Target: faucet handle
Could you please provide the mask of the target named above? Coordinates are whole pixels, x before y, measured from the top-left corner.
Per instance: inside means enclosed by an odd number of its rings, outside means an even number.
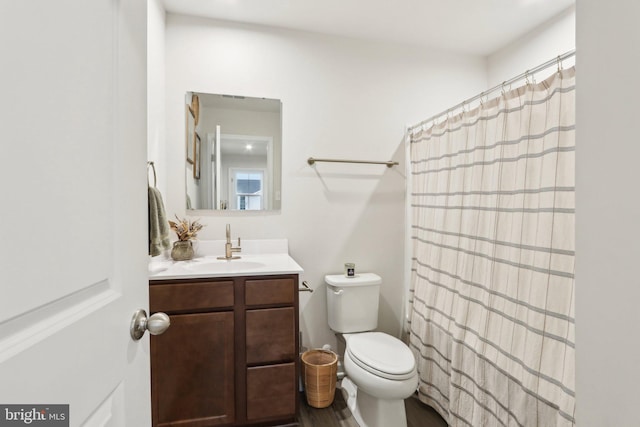
[[[241,239],[242,238],[238,237],[238,242],[237,246],[240,247],[241,245]]]

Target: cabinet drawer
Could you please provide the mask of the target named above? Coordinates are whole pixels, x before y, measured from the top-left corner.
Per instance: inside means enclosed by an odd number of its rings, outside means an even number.
[[[295,296],[296,288],[293,278],[281,278],[277,279],[246,280],[245,297],[246,306],[266,305],[271,304],[293,304]]]
[[[290,416],[295,418],[296,408],[296,398],[297,388],[295,363],[286,363],[288,364],[275,365],[263,367],[253,367],[247,369],[247,418],[249,421],[263,418],[282,417]]]
[[[183,283],[181,284],[155,284],[150,286],[150,312],[162,311],[166,312],[187,311],[192,311],[213,308],[220,308],[233,307],[234,303],[234,281],[217,281],[215,282]]]
[[[296,354],[295,341],[296,337],[295,324],[295,313],[293,307],[252,310],[247,310],[246,315],[246,360],[248,364],[258,364],[283,362],[295,360]]]

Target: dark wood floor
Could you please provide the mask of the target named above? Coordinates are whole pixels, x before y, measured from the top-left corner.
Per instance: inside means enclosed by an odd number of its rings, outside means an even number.
[[[347,407],[340,390],[336,390],[335,398],[333,403],[330,407],[321,409],[310,407],[306,402],[304,393],[301,394],[300,404],[299,427],[359,427]],[[408,427],[447,427],[446,423],[435,410],[424,404],[414,397],[411,397],[405,400]]]

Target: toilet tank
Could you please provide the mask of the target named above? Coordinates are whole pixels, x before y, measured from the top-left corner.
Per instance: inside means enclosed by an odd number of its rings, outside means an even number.
[[[352,277],[346,277],[342,275],[325,275],[325,281],[327,285],[327,306],[328,322],[331,329],[336,332],[345,333],[361,332],[374,330],[377,326],[378,315],[379,293],[381,277],[372,273],[362,273]]]

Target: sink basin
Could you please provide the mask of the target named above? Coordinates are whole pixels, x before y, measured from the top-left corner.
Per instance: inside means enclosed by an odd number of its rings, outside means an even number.
[[[266,265],[260,262],[240,260],[226,260],[210,259],[202,261],[191,263],[185,266],[189,270],[203,272],[210,272],[214,273],[223,272],[237,272],[257,270],[265,267]]]

